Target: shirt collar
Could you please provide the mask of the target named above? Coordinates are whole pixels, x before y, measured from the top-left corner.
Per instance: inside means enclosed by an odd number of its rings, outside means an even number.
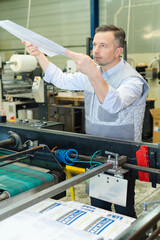
[[[102,74],[103,76],[103,74],[106,75],[110,76],[114,73],[119,71],[124,65],[124,60],[121,58],[119,63],[107,71],[106,72],[102,72],[102,70],[100,66],[100,70]]]

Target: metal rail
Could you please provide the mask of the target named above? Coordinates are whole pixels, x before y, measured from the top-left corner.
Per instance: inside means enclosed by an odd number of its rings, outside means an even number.
[[[146,215],[142,216],[134,222],[133,222],[129,228],[128,228],[122,233],[117,237],[116,236],[115,240],[141,240],[149,229],[157,224],[157,223],[160,219],[160,205],[158,205],[158,206],[151,211],[151,212]],[[152,234],[157,234],[158,230],[157,231]],[[154,238],[149,238],[152,239]]]
[[[28,156],[30,155],[17,159],[7,162],[0,164],[0,167],[6,166],[14,163],[17,162],[27,159],[32,155]]]
[[[14,158],[18,157],[25,154],[29,154],[40,150],[43,149],[44,149],[45,145],[41,145],[43,146],[40,146],[30,149],[19,152],[14,153],[0,158],[0,162],[13,159]]]
[[[160,169],[158,169],[147,167],[140,166],[132,164],[126,163],[124,163],[124,156],[119,156],[118,161],[118,165],[122,167],[124,169],[129,170],[142,171],[148,173],[157,174],[155,175],[160,175]],[[103,163],[107,162],[108,158],[103,156],[96,156],[92,159],[95,161],[99,161],[97,162]],[[88,160],[88,162],[91,158],[90,156],[80,155],[78,155],[78,158],[82,160]],[[70,152],[69,157],[73,157],[73,158],[77,156],[76,154],[71,153]],[[114,160],[113,158],[112,160]],[[83,164],[83,161],[82,162]]]
[[[158,175],[160,175],[160,169],[158,169],[147,167],[139,166],[131,164],[126,163],[122,165],[122,168],[129,170],[144,171],[142,172],[150,173]]]

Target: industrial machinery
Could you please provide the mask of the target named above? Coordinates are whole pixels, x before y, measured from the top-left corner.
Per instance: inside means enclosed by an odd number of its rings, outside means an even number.
[[[8,217],[17,213],[40,202],[48,209],[55,208],[53,207],[62,204],[59,202],[47,203],[51,207],[47,207],[45,200],[49,198],[54,198],[54,196],[63,192],[67,189],[85,180],[92,179],[91,187],[92,187],[91,195],[97,194],[97,190],[101,191],[101,185],[98,181],[98,188],[94,192],[94,185],[99,178],[101,178],[101,184],[104,179],[113,187],[117,184],[118,188],[122,187],[121,191],[125,194],[126,182],[129,174],[132,178],[144,180],[151,182],[153,187],[160,183],[160,150],[159,145],[144,143],[138,143],[114,139],[101,138],[82,134],[70,133],[58,131],[51,131],[48,129],[32,129],[27,126],[23,129],[13,126],[8,127],[1,123],[0,126],[0,144],[2,155],[0,162],[0,169],[3,163],[7,166],[16,162],[24,162],[30,166],[44,167],[46,169],[50,169],[48,173],[54,172],[55,179],[59,179],[51,186],[41,189],[37,186],[32,189],[3,201],[0,204],[0,220],[8,219],[13,219]],[[160,218],[160,203],[152,203],[154,207],[149,210],[148,204],[144,204],[144,214],[138,219],[133,221],[130,226],[113,239],[136,239],[157,239],[160,232],[158,225]],[[62,176],[62,170],[68,165],[69,165],[87,170],[82,173],[64,181],[60,180]],[[59,156],[65,152],[65,161],[60,161]],[[83,215],[85,211],[83,205],[83,212],[80,208],[76,213]],[[101,235],[93,235],[93,239],[103,239]],[[115,202],[114,190],[109,197],[114,197],[109,200]],[[25,216],[30,216],[26,209]],[[95,154],[99,149],[101,154]],[[88,205],[88,211],[93,211]],[[103,220],[103,224],[106,219],[103,214]],[[114,218],[120,218],[120,216],[114,215]],[[125,201],[122,201],[121,205],[125,205]],[[64,222],[69,222],[67,218]],[[88,237],[82,239],[92,239]],[[37,213],[33,215],[38,217]],[[89,226],[85,229],[91,229]],[[20,216],[22,217],[23,211]],[[57,220],[54,224],[56,225]],[[107,189],[108,188],[102,184]]]
[[[42,70],[37,67],[37,61],[35,57],[29,55],[17,54],[13,54],[8,62],[3,62],[0,57],[0,109],[4,109],[5,115],[7,116],[7,120],[13,120],[17,118],[24,119],[37,119],[46,120],[48,119],[47,102],[47,87],[42,78]]]

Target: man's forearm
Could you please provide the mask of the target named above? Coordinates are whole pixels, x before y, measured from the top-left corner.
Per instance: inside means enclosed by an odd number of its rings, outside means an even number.
[[[37,59],[43,71],[45,72],[48,67],[50,63],[46,56],[42,53],[38,53],[40,54],[36,56]]]
[[[93,87],[95,91],[97,97],[100,103],[103,104],[104,101],[107,95],[109,89],[109,85],[106,83],[98,69],[97,67],[90,76],[88,76]]]
[[[37,46],[31,44],[33,43],[26,42],[23,40],[22,39],[22,43],[26,45],[27,52],[32,55],[36,57],[43,71],[45,72],[48,67],[50,63],[46,56],[41,52],[40,52],[37,47]]]
[[[94,89],[99,102],[103,104],[104,101],[106,96],[109,89],[109,87],[107,83],[106,83],[96,65],[92,59],[88,56],[84,54],[72,52],[67,49],[65,53],[65,54],[74,60],[76,64],[78,70],[84,74],[87,75]]]

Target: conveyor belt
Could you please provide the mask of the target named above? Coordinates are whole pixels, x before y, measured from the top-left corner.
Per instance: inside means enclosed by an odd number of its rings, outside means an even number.
[[[55,178],[52,174],[39,170],[31,168],[32,167],[20,166],[12,163],[8,163],[12,160],[8,159],[9,155],[11,159],[13,159],[13,155],[17,154],[17,158],[14,160],[18,159],[18,154],[21,154],[8,150],[4,149],[0,149],[0,156],[2,160],[2,157],[6,156],[6,160],[2,162],[0,162],[0,194],[0,200],[4,200],[1,194],[5,191],[9,197],[12,197],[23,192],[50,182],[49,186],[55,179]],[[45,160],[49,159],[51,162],[53,166],[52,167],[56,165],[54,161],[52,159],[50,153],[45,150],[42,155],[39,151],[39,153],[35,154],[36,158],[35,161],[40,168],[40,165],[38,165],[39,160],[43,162],[45,166],[48,165],[46,161]],[[29,155],[25,155],[28,156],[27,162],[31,161]],[[8,164],[10,165],[3,166],[3,164]]]
[[[47,182],[53,181],[54,180],[54,176],[50,175],[52,174],[42,172],[37,170],[31,169],[26,167],[18,166],[14,164],[11,164],[0,168],[0,190],[5,191],[7,191],[11,197],[23,192],[41,185]]]

